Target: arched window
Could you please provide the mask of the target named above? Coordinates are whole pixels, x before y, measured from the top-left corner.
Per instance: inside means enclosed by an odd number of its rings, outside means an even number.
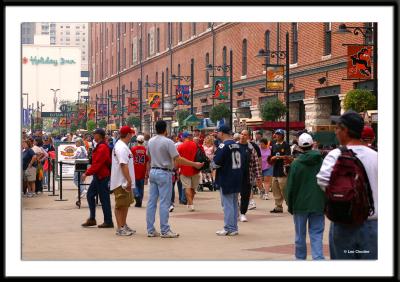
[[[298,27],[297,23],[292,23],[292,57],[291,55],[292,62],[290,63],[295,64],[298,62]]]
[[[328,23],[324,23],[324,56],[331,54],[331,24],[330,22]]]
[[[156,34],[157,38],[157,44],[156,48],[158,49],[156,49],[157,51],[155,52],[159,53],[160,51],[160,30],[161,29],[157,28],[157,36]]]
[[[205,84],[208,85],[209,83],[209,72],[207,69],[205,72]],[[206,68],[209,64],[209,53],[206,53],[205,62],[205,63]]]
[[[248,40],[244,39],[242,45],[242,76],[248,75],[247,74],[247,41]]]

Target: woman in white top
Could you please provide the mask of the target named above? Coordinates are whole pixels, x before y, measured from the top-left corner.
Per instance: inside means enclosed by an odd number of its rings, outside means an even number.
[[[84,143],[82,139],[81,138],[77,138],[75,142],[76,148],[77,148],[74,153],[74,156],[70,157],[67,158],[69,159],[86,159],[88,155],[88,154],[84,145]],[[85,196],[87,191],[82,184],[79,188],[81,192],[81,197],[83,197]],[[79,173],[75,171],[74,174],[74,183],[78,188],[78,179]]]

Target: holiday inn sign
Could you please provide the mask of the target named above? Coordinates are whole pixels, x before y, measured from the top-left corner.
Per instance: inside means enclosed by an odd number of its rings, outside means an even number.
[[[27,57],[23,57],[22,62],[24,63],[22,64],[27,64],[29,61],[30,60],[32,65],[47,64],[51,64],[55,66],[59,65],[76,64],[76,63],[74,60],[70,59],[66,59],[61,57],[59,60],[50,58],[48,57],[45,58],[41,56],[41,57],[38,58],[37,56],[33,57],[31,56],[29,60]]]

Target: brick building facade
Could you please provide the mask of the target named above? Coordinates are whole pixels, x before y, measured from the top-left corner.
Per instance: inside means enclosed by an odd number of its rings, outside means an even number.
[[[339,115],[342,111],[342,104],[345,93],[354,88],[374,89],[372,81],[362,81],[357,83],[349,80],[342,80],[346,75],[347,48],[342,43],[361,44],[367,39],[352,33],[336,34],[340,23],[192,23],[188,22],[152,23],[90,23],[89,28],[89,38],[90,101],[94,106],[97,95],[97,101],[107,103],[108,95],[113,100],[120,100],[125,107],[129,96],[139,98],[139,81],[142,80],[142,131],[150,132],[155,115],[147,106],[148,92],[164,90],[164,101],[174,102],[175,98],[174,85],[178,84],[178,80],[171,80],[172,75],[189,76],[191,63],[194,62],[194,113],[201,113],[206,117],[214,103],[230,102],[211,99],[213,71],[206,72],[205,68],[207,64],[218,65],[229,64],[229,51],[233,51],[233,119],[237,118],[235,113],[238,108],[248,106],[251,111],[251,118],[247,118],[248,123],[260,121],[260,105],[277,96],[283,100],[285,95],[281,93],[260,93],[260,88],[265,87],[265,72],[263,64],[267,62],[266,58],[256,56],[260,49],[273,50],[285,50],[285,34],[289,31],[290,73],[290,121],[303,121],[307,129],[311,130],[314,125],[331,124],[331,115]],[[285,64],[284,59],[270,58],[269,63]],[[177,106],[173,109],[174,113],[191,106]],[[117,116],[110,116],[108,122],[112,123],[121,118]],[[159,87],[145,87],[146,82],[151,84],[158,83]],[[347,25],[368,25],[365,23],[351,23]],[[129,115],[124,109],[122,120]],[[215,71],[213,75],[221,75],[224,73]]]

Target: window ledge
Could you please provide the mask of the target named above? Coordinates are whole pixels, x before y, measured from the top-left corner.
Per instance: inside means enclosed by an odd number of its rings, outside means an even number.
[[[327,54],[329,55],[323,56],[322,55],[321,60],[326,60],[331,59],[332,55],[331,54]]]
[[[294,63],[296,64],[291,64],[290,63],[289,68],[294,68],[298,66],[298,63]]]
[[[241,76],[240,79],[247,79],[247,75],[243,75],[245,76]]]

